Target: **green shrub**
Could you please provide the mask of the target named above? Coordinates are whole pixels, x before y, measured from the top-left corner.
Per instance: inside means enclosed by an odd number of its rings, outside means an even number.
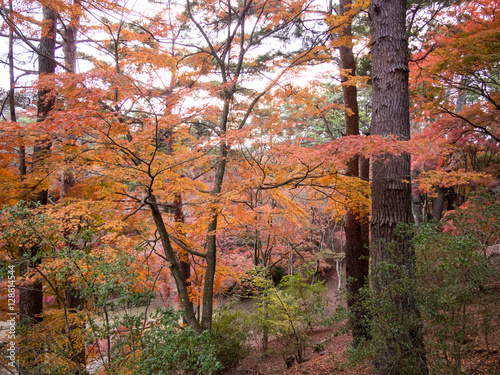
[[[252,319],[255,325],[255,331],[261,331],[263,338],[263,348],[266,350],[267,338],[274,335],[282,344],[282,353],[285,357],[293,355],[299,363],[304,360],[304,350],[313,344],[309,341],[306,331],[325,322],[325,310],[328,304],[328,299],[325,295],[326,287],[321,283],[310,283],[310,278],[297,274],[284,276],[278,287],[274,287],[269,279],[264,277],[256,277],[254,281],[261,291],[261,295],[257,298],[259,305]]]
[[[213,374],[222,367],[216,357],[215,347],[211,340],[208,331],[198,334],[189,327],[180,327],[181,313],[170,309],[162,311],[158,311],[147,328],[143,329],[144,316],[130,317],[124,322],[126,333],[119,337],[114,346],[114,354],[115,362],[113,368],[117,374],[130,373],[144,375],[193,374]],[[128,371],[124,371],[125,367]]]
[[[419,227],[416,236],[418,263],[417,271],[418,285],[418,297],[420,308],[425,324],[425,333],[428,340],[428,356],[430,367],[435,373],[450,374],[461,374],[466,356],[472,351],[480,347],[488,353],[490,352],[490,342],[493,335],[498,335],[500,317],[499,306],[500,298],[494,290],[494,286],[500,279],[500,269],[498,259],[488,258],[481,252],[482,246],[479,239],[468,234],[462,235],[453,235],[441,232],[433,227]]]
[[[250,327],[245,313],[238,311],[232,311],[227,308],[216,312],[213,320],[211,337],[216,349],[216,356],[218,360],[225,368],[230,367],[243,357],[248,354],[250,347],[247,342],[249,337]]]

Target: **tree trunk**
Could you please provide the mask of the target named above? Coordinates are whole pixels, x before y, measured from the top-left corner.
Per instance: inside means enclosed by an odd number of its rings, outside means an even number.
[[[39,48],[40,52],[38,57],[39,61],[39,76],[41,77],[46,74],[51,74],[55,72],[55,46],[57,13],[50,8],[43,6],[43,22],[42,35]],[[40,321],[43,310],[43,293],[41,280],[27,283],[20,287],[20,311],[21,319],[26,319],[30,325]],[[54,107],[54,97],[50,95],[51,90],[47,88],[41,88],[38,93],[37,114],[37,121],[40,122],[45,120],[48,114]],[[50,142],[47,140],[40,140],[35,143],[34,150],[34,164],[33,169],[39,167],[47,156],[50,150]],[[37,256],[40,250],[38,244],[28,249],[22,250],[20,255],[26,255],[30,258],[35,260],[34,262],[28,261],[22,273],[27,272],[28,267],[36,266],[40,261]],[[45,189],[36,194],[35,201],[43,205],[47,204],[48,200],[48,191]]]
[[[438,222],[440,221],[442,217],[442,213],[446,196],[447,192],[448,192],[448,188],[442,187],[437,187],[438,195],[435,201],[434,200],[433,211],[433,220],[434,222]]]
[[[417,192],[413,192],[412,197],[413,209],[414,221],[416,225],[420,225],[423,221],[422,206],[422,200],[419,191],[415,191]]]
[[[363,240],[361,220],[359,214],[360,210],[351,207],[345,217],[346,249],[345,248],[347,289],[347,306],[351,313],[350,323],[353,336],[353,345],[358,345],[360,341],[367,338],[366,315],[360,299],[360,290],[365,284],[367,280],[369,267],[368,259],[369,253]],[[359,135],[359,116],[356,86],[343,84],[342,88],[345,108],[345,125],[346,135]],[[351,45],[344,45],[339,48],[340,52],[341,68],[351,76],[356,75],[356,63]],[[360,176],[359,157],[355,157],[347,163],[346,176],[356,178]],[[348,12],[352,0],[340,0],[339,12],[341,16]],[[343,29],[343,36],[352,37],[351,25],[349,22]],[[349,77],[342,77],[343,82],[347,81]]]
[[[65,297],[69,323],[67,335],[70,341],[73,352],[70,358],[76,365],[78,374],[86,374],[86,355],[84,344],[80,349],[81,342],[75,337],[82,334],[80,331],[85,329],[85,321],[78,321],[74,316],[85,307],[85,299],[81,297],[71,281],[72,274],[68,274],[66,282],[66,288]],[[76,73],[76,58],[77,48],[76,46],[77,26],[79,22],[79,16],[72,16],[69,23],[63,26],[62,36],[63,40],[62,46],[64,55],[65,66],[69,73]],[[62,172],[61,181],[60,200],[63,200],[66,194],[76,183],[76,179],[72,170],[67,169]],[[65,237],[70,241],[71,233],[65,233]],[[72,6],[79,6],[78,2],[74,2]],[[73,244],[68,245],[73,247]]]
[[[178,260],[171,245],[169,236],[155,197],[154,195],[150,195],[147,201],[151,211],[164,251],[165,257],[169,265],[170,271],[175,281],[178,295],[180,300],[181,306],[184,310],[185,318],[187,322],[196,332],[201,333],[203,329],[200,325],[195,315],[193,305],[189,298],[186,282],[180,268]]]
[[[55,73],[56,64],[55,57],[56,33],[57,13],[53,10],[45,6],[43,8],[43,19],[42,36],[40,42],[39,50],[40,52],[38,57],[39,61],[39,76],[42,77],[47,74],[51,74]],[[54,108],[55,100],[54,96],[50,95],[52,89],[44,87],[38,91],[37,116],[37,121],[44,121],[50,111]]]
[[[188,252],[180,248],[179,249],[179,264],[181,272],[188,288],[191,284],[189,280],[191,276],[191,265],[189,261],[189,256]],[[174,214],[174,220],[176,224],[183,225],[185,221],[182,206],[182,194],[176,194],[173,204]],[[181,243],[185,237],[185,232],[182,227],[178,230],[178,234],[180,237]]]
[[[211,220],[208,225],[207,234],[206,261],[206,269],[204,282],[202,308],[202,327],[205,329],[210,331],[212,326],[213,304],[216,264],[217,256],[216,237],[216,233],[218,222],[218,209],[214,207],[211,211]],[[220,146],[220,152],[219,161],[215,177],[215,184],[212,193],[213,198],[216,199],[222,190],[222,185],[227,161],[228,151],[227,145],[225,143]],[[226,101],[228,108],[229,106],[228,101]],[[224,134],[225,132],[225,125],[224,127]]]
[[[83,331],[85,330],[85,321],[76,319],[75,315],[85,307],[85,301],[73,287],[69,276],[66,281],[66,291],[65,295],[66,303],[67,315],[69,323],[67,335],[70,342],[72,351],[69,359],[74,362],[77,368],[76,373],[80,375],[87,374],[86,367],[86,357],[85,346],[82,342]]]
[[[183,224],[185,223],[185,219],[183,211],[183,205],[182,196],[180,193],[176,193],[172,206],[174,214],[174,221],[177,226],[177,234],[181,242],[184,242],[185,236],[186,234],[183,228]],[[189,261],[189,254],[183,249],[179,248],[179,265],[187,286],[191,285],[188,281],[191,276],[191,265]],[[161,142],[165,148],[166,153],[169,155],[174,155],[173,142],[173,135],[174,137],[173,129],[167,129],[164,134],[164,138]],[[171,84],[173,87],[174,83],[172,80]]]
[[[374,293],[378,301],[382,300],[386,303],[374,318],[373,327],[377,335],[378,344],[374,359],[375,372],[380,375],[403,374],[427,374],[421,324],[414,294],[414,278],[415,258],[412,234],[408,232],[399,234],[395,227],[400,224],[412,224],[411,160],[409,154],[398,155],[382,154],[373,161],[372,174],[372,269]],[[408,79],[408,49],[406,37],[406,0],[373,0],[369,8],[370,28],[372,37],[373,107],[371,131],[372,135],[395,136],[401,140],[408,140],[410,135]]]
[[[369,275],[369,259],[370,251],[369,253],[370,239],[370,234],[369,215],[360,215],[361,221],[361,226],[362,240],[365,253],[366,257],[366,275]],[[360,157],[360,177],[363,181],[370,182],[370,158]]]
[[[43,79],[45,75],[54,74],[56,66],[55,55],[56,35],[57,13],[44,5],[43,9],[42,36],[40,42],[38,60],[39,58],[39,78]],[[46,81],[38,91],[37,110],[37,122],[41,122],[45,121],[48,115],[55,105],[55,97],[52,93],[52,88],[48,87]],[[34,164],[33,169],[38,168],[42,165],[50,152],[51,144],[49,139],[40,139],[35,143],[34,150]],[[38,192],[38,202],[43,205],[47,204],[48,192],[46,189]]]
[[[419,173],[418,169],[416,168],[412,170],[412,210],[415,224],[418,225],[425,222],[424,214],[423,209],[423,203],[420,189],[416,181],[418,177]]]
[[[72,73],[76,73],[76,56],[77,50],[76,46],[77,38],[77,26],[79,23],[79,16],[71,17],[70,22],[66,25],[65,25],[62,33],[63,41],[63,49],[65,64],[67,70]],[[75,2],[73,6],[79,6]]]
[[[186,234],[183,226],[185,222],[185,216],[184,218],[182,196],[180,193],[176,193],[173,202],[171,206],[174,214],[174,221],[176,224],[176,235],[180,241],[180,242],[185,243],[185,238]],[[191,276],[191,265],[189,261],[189,255],[187,251],[179,247],[178,253],[179,267],[185,283],[187,288],[189,288],[191,284],[189,280]],[[168,128],[163,133],[162,139],[159,140],[159,143],[165,151],[167,155],[174,155],[173,141],[174,133],[172,128]],[[172,88],[174,84],[174,78],[172,78],[171,84]],[[184,319],[187,324],[186,317]]]
[[[41,315],[43,311],[43,296],[42,281],[30,281],[18,285],[19,293],[19,312],[20,320],[24,320],[28,325],[34,325],[42,320]],[[22,260],[26,256],[30,258],[35,257],[38,250],[37,246],[33,246],[32,248],[26,249],[21,247],[19,250],[19,255],[21,260],[19,270],[20,275],[25,275],[36,262],[32,262],[28,260]]]

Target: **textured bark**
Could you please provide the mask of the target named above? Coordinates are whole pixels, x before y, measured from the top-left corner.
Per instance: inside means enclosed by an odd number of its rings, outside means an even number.
[[[379,156],[373,161],[372,174],[372,220],[371,224],[372,244],[372,272],[375,295],[384,295],[389,299],[393,322],[386,322],[382,314],[375,323],[379,328],[381,335],[378,339],[380,344],[374,358],[375,373],[385,375],[406,373],[419,374],[427,374],[421,326],[412,285],[415,258],[412,237],[409,233],[401,234],[396,231],[396,226],[400,223],[412,224],[411,160],[409,154],[396,155],[384,154]],[[372,0],[369,10],[372,45],[372,59],[373,105],[371,133],[375,135],[394,136],[405,141],[410,138],[408,79],[408,49],[406,37],[406,0]],[[389,269],[378,267],[388,264],[398,265]],[[398,324],[396,331],[390,328],[394,324]]]
[[[39,61],[39,77],[41,78],[46,75],[55,73],[56,63],[55,57],[56,35],[57,13],[44,5],[43,10],[42,35],[40,42],[38,59]],[[50,87],[43,86],[38,92],[37,111],[37,122],[41,122],[45,120],[50,112],[55,107],[55,98]],[[50,140],[42,139],[37,141],[34,147],[34,168],[38,168],[38,166],[44,162],[50,151]],[[39,193],[38,200],[42,205],[47,203],[47,190],[44,190]]]
[[[76,54],[77,50],[76,45],[77,27],[76,27],[78,19],[72,19],[70,24],[66,25],[62,33],[63,37],[63,51],[65,59],[65,65],[68,71],[72,73],[76,73]]]
[[[368,258],[369,253],[363,241],[362,226],[358,209],[351,208],[346,214],[345,219],[346,246],[345,250],[347,289],[347,305],[351,313],[350,323],[352,331],[354,346],[367,337],[367,330],[365,318],[366,314],[360,300],[360,290],[365,284],[367,280],[369,267]],[[356,86],[350,85],[342,85],[345,109],[345,124],[346,136],[359,135],[359,115]],[[352,47],[344,45],[339,48],[340,52],[341,68],[352,77],[356,75],[356,64]],[[346,175],[355,178],[360,176],[359,157],[355,157],[347,163]],[[343,16],[352,4],[351,0],[340,0],[339,14]],[[343,36],[352,36],[351,25],[349,22],[343,29]],[[342,77],[343,82],[347,81],[348,77]]]
[[[366,273],[369,274],[369,256],[370,236],[370,232],[369,217],[361,215],[361,228],[363,245],[365,250],[367,258],[366,265]],[[364,181],[369,182],[370,178],[370,159],[368,158],[360,157],[360,178]]]
[[[43,7],[43,20],[42,35],[39,48],[40,52],[38,57],[39,61],[39,75],[41,76],[55,72],[55,46],[57,13],[48,7]],[[43,311],[43,293],[41,280],[32,282],[27,282],[19,286],[20,298],[20,311],[21,319],[26,319],[31,325],[41,321],[41,315]],[[44,88],[38,92],[37,115],[37,121],[41,121],[45,120],[48,114],[54,107],[54,98],[50,93],[50,89]],[[34,147],[34,162],[33,169],[38,168],[43,162],[50,150],[50,142],[46,140],[39,140]],[[36,261],[30,261],[20,269],[20,274],[28,272],[28,268],[35,267],[40,262],[37,258],[40,249],[37,245],[27,249],[21,250],[20,255],[26,255]],[[48,200],[48,190],[42,190],[35,196],[35,201],[43,205],[47,204]]]

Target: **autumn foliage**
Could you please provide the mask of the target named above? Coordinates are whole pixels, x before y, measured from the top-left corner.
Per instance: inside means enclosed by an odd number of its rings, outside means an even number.
[[[115,371],[120,356],[141,356],[129,346],[146,339],[141,329],[157,334],[163,323],[147,323],[148,310],[144,311],[143,322],[134,321],[132,308],[153,303],[162,309],[169,305],[183,310],[185,323],[196,333],[211,330],[215,297],[241,285],[241,279],[256,267],[280,267],[291,274],[312,267],[319,274],[331,267],[319,253],[345,251],[338,233],[347,212],[367,223],[370,213],[370,181],[346,174],[346,164],[356,157],[372,158],[382,153],[412,154],[413,194],[421,197],[418,210],[427,221],[441,189],[447,189],[448,211],[467,201],[477,188],[494,189],[498,184],[500,142],[498,68],[498,3],[481,0],[446,7],[429,27],[410,63],[412,140],[365,135],[340,137],[344,104],[339,98],[340,84],[368,89],[371,77],[347,75],[336,66],[337,47],[346,44],[360,49],[359,58],[366,58],[366,35],[347,38],[341,33],[346,23],[356,21],[369,4],[361,0],[341,15],[312,1],[243,1],[147,2],[143,9],[114,0],[98,1],[43,0],[3,2],[1,32],[13,45],[15,117],[7,114],[8,92],[3,103],[0,136],[0,253],[2,265],[16,264],[18,286],[39,282],[43,285],[43,311],[38,324],[26,323],[17,336],[19,369],[81,373],[88,363],[99,360],[107,374]],[[46,58],[56,64],[54,73],[34,72],[28,61]],[[45,38],[56,40],[54,56],[46,56],[38,42]],[[172,315],[164,316],[172,333],[177,331]],[[49,21],[42,9],[54,11],[58,21]],[[127,315],[128,327],[117,311]],[[481,210],[472,199],[468,206]]]

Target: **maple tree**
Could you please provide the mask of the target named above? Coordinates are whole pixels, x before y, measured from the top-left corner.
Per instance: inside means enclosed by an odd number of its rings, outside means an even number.
[[[450,151],[446,156],[419,158],[415,160],[414,168],[418,173],[419,192],[435,197],[433,214],[434,220],[440,220],[444,199],[448,198],[448,209],[458,206],[466,200],[468,190],[473,186],[482,186],[493,187],[498,173],[498,100],[497,96],[498,86],[496,68],[498,60],[492,52],[495,48],[495,36],[498,32],[497,11],[497,2],[487,2],[476,1],[462,3],[449,8],[441,16],[442,21],[431,27],[423,44],[423,51],[415,54],[412,65],[412,90],[415,106],[413,110],[414,121],[418,124],[425,124],[425,128],[418,130],[420,137],[449,145]],[[448,23],[444,17],[452,17],[458,23]]]
[[[229,153],[230,136],[235,137],[241,132],[257,102],[278,81],[273,78],[262,92],[249,91],[250,103],[237,100],[236,92],[243,92],[238,86],[239,81],[245,81],[240,76],[253,76],[253,68],[247,69],[251,62],[243,59],[246,53],[262,43],[263,37],[270,37],[290,28],[303,11],[300,3],[295,3],[284,24],[273,24],[278,19],[268,18],[261,31],[251,30],[246,39],[231,32],[227,35],[226,47],[221,50],[215,44],[222,27],[230,28],[223,23],[213,28],[214,37],[207,35],[207,28],[198,26],[197,14],[198,8],[189,6],[179,24],[166,26],[158,22],[147,26],[172,38],[172,48],[166,47],[163,60],[151,58],[158,55],[155,42],[147,39],[154,35],[143,25],[124,23],[112,24],[104,21],[104,29],[110,33],[110,40],[105,49],[113,58],[112,69],[106,69],[106,65],[100,65],[92,72],[79,75],[61,75],[44,80],[44,84],[52,84],[53,98],[59,98],[55,109],[44,124],[53,138],[52,148],[65,149],[65,155],[54,153],[54,160],[74,160],[67,167],[86,177],[77,177],[80,181],[64,193],[68,198],[88,196],[89,184],[109,177],[113,191],[124,194],[133,206],[134,199],[140,206],[129,210],[137,211],[136,216],[143,215],[144,204],[149,206],[172,272],[176,278],[179,293],[190,324],[197,326],[186,285],[186,277],[177,273],[178,265],[159,207],[178,199],[180,186],[168,186],[169,182],[181,180],[183,194],[192,194],[191,199],[204,206],[196,231],[207,225],[206,250],[193,249],[175,238],[176,245],[204,259],[206,265],[203,297],[202,326],[210,327],[216,257],[216,232],[221,201],[222,185]],[[199,49],[182,57],[175,57],[178,31],[189,19],[206,43],[206,49]],[[205,104],[198,113],[170,113],[176,102],[185,94],[212,96],[218,92],[223,101]],[[157,74],[162,69],[169,72],[171,85],[167,92],[141,86],[134,80],[127,81],[127,73],[138,72]],[[267,5],[262,8],[250,2],[237,13],[228,7],[227,13],[240,28],[244,28],[245,17],[256,17],[259,22],[277,9]],[[209,143],[205,150],[197,145],[187,126],[182,126],[182,121],[198,131],[205,130],[201,143]],[[122,178],[146,189],[136,192],[139,196],[130,193],[127,184],[116,180],[115,173],[123,173]],[[175,127],[175,140],[181,148],[174,143],[166,154],[160,153],[164,137],[172,139]],[[307,50],[287,64],[292,67],[310,59]],[[190,168],[208,176],[204,183],[197,182],[193,175],[186,176]],[[221,78],[218,83],[204,81],[202,77],[209,76],[212,69]],[[112,97],[108,91],[92,86],[98,81],[111,86]],[[183,169],[161,168],[170,162],[174,165],[193,164]],[[188,50],[189,39],[184,39],[179,51]],[[261,71],[270,62],[272,57],[267,57],[268,61],[259,62]],[[74,90],[80,90],[80,100],[74,101]],[[231,54],[232,43],[237,43],[234,49],[240,51],[235,56]],[[129,110],[120,110],[128,102],[133,103]],[[155,140],[151,148],[142,147],[150,143],[146,140]],[[204,242],[202,234],[197,233],[195,239]],[[222,116],[217,119],[217,113],[222,103]],[[284,68],[277,77],[283,76],[289,68]],[[215,66],[208,62],[209,57],[215,59]],[[222,140],[220,146],[211,146],[218,142],[217,137]],[[178,65],[180,61],[186,68],[181,71]],[[151,66],[143,64],[150,57]],[[68,127],[68,113],[73,119]],[[86,112],[83,120],[77,113]],[[131,32],[135,26],[140,33]],[[225,59],[236,62],[235,67]],[[91,175],[100,172],[101,178]],[[219,147],[218,155],[212,152]],[[186,38],[194,38],[188,32]],[[85,187],[87,192],[79,195]],[[215,8],[222,5],[214,2]]]

